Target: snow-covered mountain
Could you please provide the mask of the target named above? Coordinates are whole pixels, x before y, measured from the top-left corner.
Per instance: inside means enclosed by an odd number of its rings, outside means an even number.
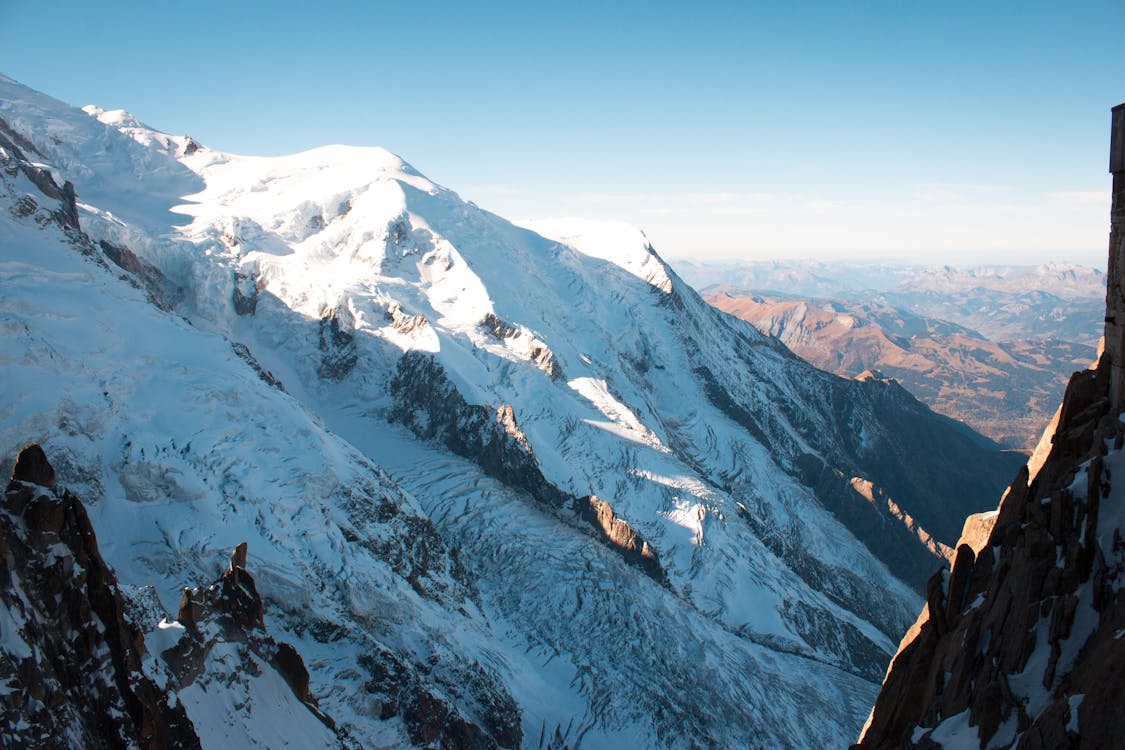
[[[217,579],[232,548],[245,541],[271,633],[297,649],[310,673],[309,690],[347,743],[454,747],[839,746],[856,736],[898,637],[922,603],[916,588],[945,558],[966,514],[989,507],[1014,470],[1013,459],[962,426],[929,411],[891,381],[847,381],[815,369],[748,325],[712,309],[661,260],[639,231],[621,225],[566,221],[517,226],[464,201],[385,150],[331,146],[283,158],[240,157],[154,131],[124,112],[71,107],[0,77],[0,319],[4,331],[0,453],[10,461],[26,442],[41,442],[63,484],[84,499],[104,557],[127,592],[138,625],[162,654],[185,584]],[[233,667],[217,646],[195,681],[176,692],[206,748],[233,741],[270,747],[276,734],[262,725],[289,705],[251,679],[236,700],[217,694]],[[6,677],[29,655],[18,620],[3,620]],[[323,731],[318,718],[301,715],[301,731]]]

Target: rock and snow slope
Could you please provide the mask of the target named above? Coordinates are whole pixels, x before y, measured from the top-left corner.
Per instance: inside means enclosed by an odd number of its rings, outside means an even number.
[[[153,585],[170,613],[184,581],[214,579],[223,552],[246,540],[272,628],[304,656],[319,705],[357,742],[532,747],[840,745],[855,734],[896,637],[920,602],[911,587],[937,565],[965,515],[984,506],[1010,472],[1009,461],[984,440],[921,406],[893,383],[844,381],[812,368],[755,330],[710,308],[677,278],[636,230],[574,221],[518,227],[466,203],[384,150],[327,147],[284,158],[238,157],[151,130],[123,112],[80,111],[0,77],[0,317],[4,333],[0,452],[8,456],[29,439],[43,442],[65,481],[85,497],[106,558],[127,586]]]
[[[1104,354],[1098,366],[1073,377],[1059,414],[1027,468],[1019,473],[996,510],[968,518],[951,571],[943,571],[929,582],[926,606],[902,641],[859,744],[859,748],[1105,748],[1119,746],[1125,724],[1121,709],[1125,702],[1125,599],[1122,595],[1125,549],[1121,536],[1125,517],[1125,492],[1120,476],[1125,470],[1125,413],[1109,399],[1110,357]]]

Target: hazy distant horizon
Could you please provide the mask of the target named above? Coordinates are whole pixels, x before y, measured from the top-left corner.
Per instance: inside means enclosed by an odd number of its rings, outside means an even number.
[[[689,263],[710,267],[720,267],[771,263],[797,265],[810,264],[868,266],[887,266],[903,268],[933,268],[945,266],[963,270],[972,269],[1006,268],[1019,269],[1035,268],[1047,264],[1065,264],[1099,271],[1105,273],[1108,256],[1100,262],[1062,257],[1046,257],[1042,260],[1020,260],[1012,262],[994,261],[937,261],[915,260],[898,257],[857,256],[819,256],[805,255],[753,257],[747,256],[700,258],[687,255],[674,255],[663,253],[656,249],[664,260],[670,263]]]

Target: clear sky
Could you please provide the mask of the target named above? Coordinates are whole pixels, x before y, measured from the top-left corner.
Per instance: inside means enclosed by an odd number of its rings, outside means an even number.
[[[667,258],[862,257],[957,263],[1066,259],[1104,265],[1108,227],[1108,132],[1110,107],[1125,100],[1125,0],[862,2],[473,2],[312,2],[0,0],[0,72],[73,104],[127,109],[150,125],[235,153],[282,154],[331,143],[384,146],[478,205],[514,219],[571,216],[626,219],[642,228]]]

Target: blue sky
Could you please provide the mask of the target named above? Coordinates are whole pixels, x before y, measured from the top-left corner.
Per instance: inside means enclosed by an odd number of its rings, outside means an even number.
[[[1104,265],[1108,224],[1108,108],[1125,100],[1125,0],[1058,2],[879,2],[671,3],[223,2],[157,3],[0,0],[0,71],[68,102],[128,109],[149,124],[236,153],[283,154],[330,143],[385,146],[471,201],[510,218],[573,216],[624,219],[641,227],[666,257],[862,257],[957,263],[1068,260]]]

